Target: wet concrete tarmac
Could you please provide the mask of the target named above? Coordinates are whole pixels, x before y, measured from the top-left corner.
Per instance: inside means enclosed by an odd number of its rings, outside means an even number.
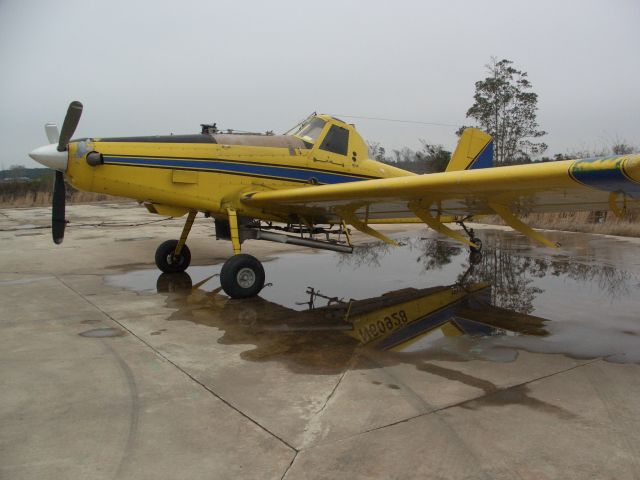
[[[5,211],[0,219],[0,312],[0,477],[13,479],[270,478],[572,479],[639,479],[640,475],[640,329],[638,314],[640,242],[601,236],[547,232],[564,246],[558,250],[535,247],[518,234],[477,226],[485,248],[483,258],[472,262],[466,250],[414,226],[384,230],[406,244],[399,250],[356,237],[360,246],[352,257],[248,241],[243,248],[263,260],[269,285],[257,299],[233,301],[220,292],[217,274],[230,245],[212,240],[211,224],[199,218],[189,239],[194,261],[186,276],[161,277],[152,265],[153,252],[159,243],[180,233],[179,220],[136,226],[72,227],[103,220],[122,225],[143,223],[151,218],[137,207],[129,206],[70,206],[68,216],[72,222],[63,246],[52,246],[48,235],[17,236],[23,227],[48,221],[43,209]],[[356,316],[406,298],[429,299],[440,292],[462,296],[445,323],[434,309],[425,318],[439,320],[421,332],[422,319],[393,328],[397,343],[373,342],[363,345],[351,335]],[[492,284],[487,296],[466,294],[477,284]],[[309,296],[307,286],[322,295]]]
[[[520,350],[544,353],[560,353],[579,358],[601,358],[615,362],[640,363],[640,265],[637,247],[618,240],[551,232],[548,236],[564,245],[559,251],[532,246],[514,233],[485,230],[482,235],[487,246],[481,256],[472,258],[465,248],[422,232],[396,237],[404,245],[400,249],[377,242],[360,246],[351,255],[328,252],[284,254],[265,264],[268,284],[258,298],[240,301],[228,299],[219,288],[219,267],[194,267],[184,274],[161,274],[155,269],[136,270],[107,278],[107,284],[166,297],[166,305],[175,310],[169,320],[185,320],[225,330],[224,341],[265,343],[269,331],[282,349],[291,348],[322,348],[327,340],[333,345],[345,343],[340,332],[350,327],[343,322],[326,322],[320,327],[305,312],[332,302],[347,302],[351,299],[374,299],[393,290],[441,285],[460,286],[476,282],[486,282],[492,286],[490,304],[513,312],[512,321],[519,322],[518,314],[531,314],[545,319],[545,334],[529,335],[504,329],[495,329],[487,334],[447,336],[435,331],[403,350],[407,358],[480,359],[494,361],[514,361]],[[310,288],[322,295],[318,297],[309,293]],[[311,333],[320,330],[336,333]]]
[[[115,328],[111,328],[108,327],[104,328],[98,328],[84,331],[77,334],[83,337],[96,338],[103,338],[121,336],[127,334],[122,330]]]

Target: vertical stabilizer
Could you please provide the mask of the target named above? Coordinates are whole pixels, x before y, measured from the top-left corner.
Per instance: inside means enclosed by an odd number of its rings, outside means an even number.
[[[481,130],[474,128],[465,129],[445,171],[456,171],[469,169],[490,168],[493,166],[493,140],[491,136]]]

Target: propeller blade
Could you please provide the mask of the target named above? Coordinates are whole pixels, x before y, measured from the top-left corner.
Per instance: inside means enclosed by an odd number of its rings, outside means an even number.
[[[46,124],[45,125],[45,129],[46,135],[50,144],[54,144],[59,142],[59,137],[60,137],[57,125],[48,123]]]
[[[52,234],[54,243],[59,244],[63,242],[66,221],[65,218],[65,198],[66,194],[65,189],[64,176],[61,171],[56,171],[54,185],[52,203]]]
[[[68,110],[63,123],[57,149],[59,151],[63,151],[67,150],[68,144],[79,122],[83,107],[79,101],[74,101],[69,104]]]

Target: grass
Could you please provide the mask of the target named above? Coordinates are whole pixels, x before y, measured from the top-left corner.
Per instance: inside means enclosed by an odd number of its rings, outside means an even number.
[[[21,207],[31,207],[50,206],[52,203],[52,192],[32,191],[17,195],[6,195],[0,192],[0,207],[4,208]],[[76,191],[67,194],[66,203],[71,204],[77,204],[101,202],[113,202],[122,201],[122,198],[103,194],[99,194],[88,192]]]
[[[543,229],[580,232],[636,237],[640,237],[640,211],[631,211],[623,218],[618,218],[611,212],[572,212],[550,213],[534,213],[522,216],[521,220],[532,227]],[[487,216],[478,220],[485,223],[504,225],[503,221],[497,216]]]
[[[52,204],[53,174],[48,174],[37,179],[29,181],[4,181],[0,183],[0,207],[8,208],[15,207],[31,207],[48,206]],[[122,201],[121,198],[107,195],[80,191],[68,185],[66,187],[66,197],[67,203],[85,203]]]

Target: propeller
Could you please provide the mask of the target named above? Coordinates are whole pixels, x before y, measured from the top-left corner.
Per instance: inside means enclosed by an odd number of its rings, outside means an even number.
[[[65,213],[65,207],[66,189],[64,179],[64,174],[60,171],[56,171],[55,176],[52,201],[52,235],[54,243],[58,244],[62,243],[66,224]]]
[[[58,129],[57,125],[47,123],[49,124],[45,124],[45,131],[50,144],[53,144],[58,143],[60,135]]]
[[[45,124],[45,132],[51,145],[57,143],[55,150],[53,145],[42,147],[31,153],[32,158],[46,165],[56,169],[53,189],[52,204],[52,235],[54,243],[58,244],[62,243],[66,224],[65,211],[66,190],[63,171],[66,170],[67,160],[66,154],[57,153],[67,151],[69,143],[78,125],[82,113],[83,105],[78,101],[72,101],[69,106],[63,122],[61,131],[59,132],[57,126],[53,124]]]
[[[73,101],[69,105],[62,127],[58,142],[57,150],[61,152],[68,150],[68,144],[77,127],[82,113],[83,107],[82,103],[78,101]]]

